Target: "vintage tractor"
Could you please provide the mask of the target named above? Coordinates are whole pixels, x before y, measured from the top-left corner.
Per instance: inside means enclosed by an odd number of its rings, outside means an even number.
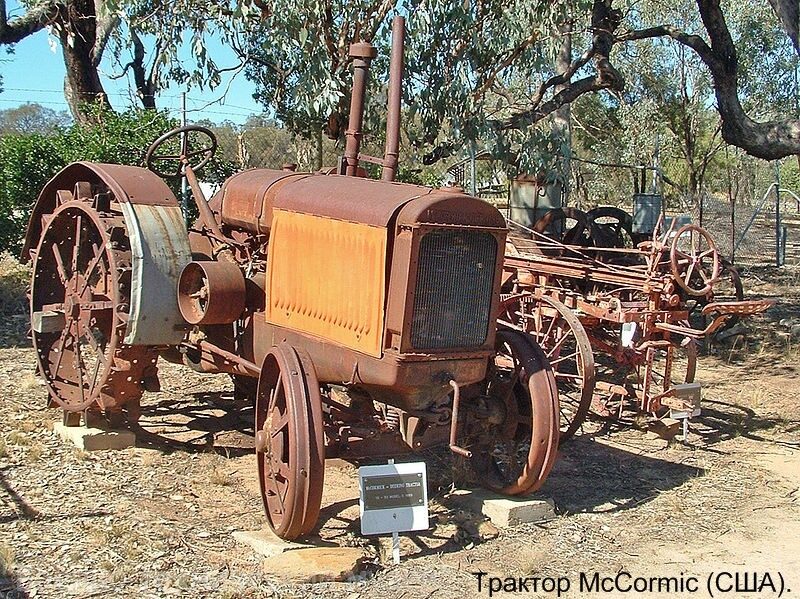
[[[402,18],[394,23],[386,156],[372,159],[359,153],[366,78],[375,49],[367,43],[353,43],[354,85],[346,149],[339,167],[330,174],[258,169],[236,173],[208,203],[194,173],[213,156],[217,143],[209,130],[188,126],[163,135],[148,151],[146,168],[84,162],[71,164],[54,177],[41,192],[30,220],[24,256],[34,262],[30,294],[31,332],[40,373],[47,382],[51,404],[62,408],[68,425],[98,419],[136,421],[143,392],[159,389],[157,360],[180,363],[203,373],[230,373],[255,401],[255,443],[261,491],[269,523],[279,536],[292,539],[311,532],[319,517],[326,457],[392,456],[443,444],[470,463],[483,484],[501,493],[518,494],[536,489],[546,477],[557,454],[559,409],[555,380],[542,350],[525,334],[496,330],[507,224],[495,208],[454,188],[435,189],[393,182],[397,164],[402,56]],[[166,177],[186,173],[200,217],[187,231],[180,206],[169,187],[154,172]],[[365,179],[359,161],[381,164],[384,181]]]

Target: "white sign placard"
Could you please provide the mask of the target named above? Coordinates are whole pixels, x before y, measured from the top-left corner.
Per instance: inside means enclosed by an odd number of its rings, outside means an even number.
[[[359,467],[360,493],[359,503],[362,535],[374,535],[428,529],[429,525],[426,468],[425,462],[414,462]]]

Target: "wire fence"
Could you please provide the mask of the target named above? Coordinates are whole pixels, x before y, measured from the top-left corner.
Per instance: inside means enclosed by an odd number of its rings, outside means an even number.
[[[739,266],[755,266],[800,265],[800,200],[789,190],[782,190],[776,195],[774,186],[770,186],[762,196],[731,202],[726,198],[713,195],[705,195],[691,211],[692,220],[710,232],[722,254]]]

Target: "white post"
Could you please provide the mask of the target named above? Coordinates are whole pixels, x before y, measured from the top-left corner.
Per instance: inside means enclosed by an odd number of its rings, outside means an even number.
[[[184,217],[188,223],[188,181],[185,173],[182,168],[181,189],[182,195],[181,200]],[[186,112],[187,114],[186,101],[186,92],[184,91],[181,95],[181,126],[185,127],[187,123]],[[188,141],[185,133],[183,133],[181,137],[181,147],[185,148]]]
[[[400,548],[399,535],[397,532],[393,532],[392,541],[392,548],[393,562],[396,566],[400,564]]]
[[[400,564],[400,548],[399,533],[395,531],[392,534],[392,550],[393,562],[396,566]],[[394,464],[395,462],[393,458],[389,458],[387,464]]]

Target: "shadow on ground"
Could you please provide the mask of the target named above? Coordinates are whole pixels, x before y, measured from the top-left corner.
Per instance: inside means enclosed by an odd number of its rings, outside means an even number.
[[[9,572],[2,576],[2,568],[0,568],[0,599],[26,599],[30,596],[18,580],[13,574],[13,572]]]
[[[598,442],[589,436],[582,436],[574,439],[564,446],[551,474],[540,491],[541,495],[552,498],[561,512],[612,513],[634,508],[655,498],[661,493],[679,487],[687,481],[704,474],[704,469],[641,455]]]
[[[704,445],[711,446],[717,443],[739,437],[743,437],[753,441],[783,444],[792,447],[798,447],[800,443],[788,441],[780,441],[764,437],[760,433],[782,426],[795,431],[800,425],[800,420],[788,420],[778,417],[766,417],[758,415],[753,409],[733,403],[713,400],[704,400],[701,416],[697,420],[699,426],[693,428],[695,434],[699,435]]]
[[[137,446],[156,449],[166,452],[179,451],[191,453],[212,452],[229,457],[239,457],[253,452],[253,408],[248,401],[233,401],[231,392],[203,392],[193,394],[183,399],[165,399],[142,405],[142,416],[139,422],[131,427],[137,438]]]

